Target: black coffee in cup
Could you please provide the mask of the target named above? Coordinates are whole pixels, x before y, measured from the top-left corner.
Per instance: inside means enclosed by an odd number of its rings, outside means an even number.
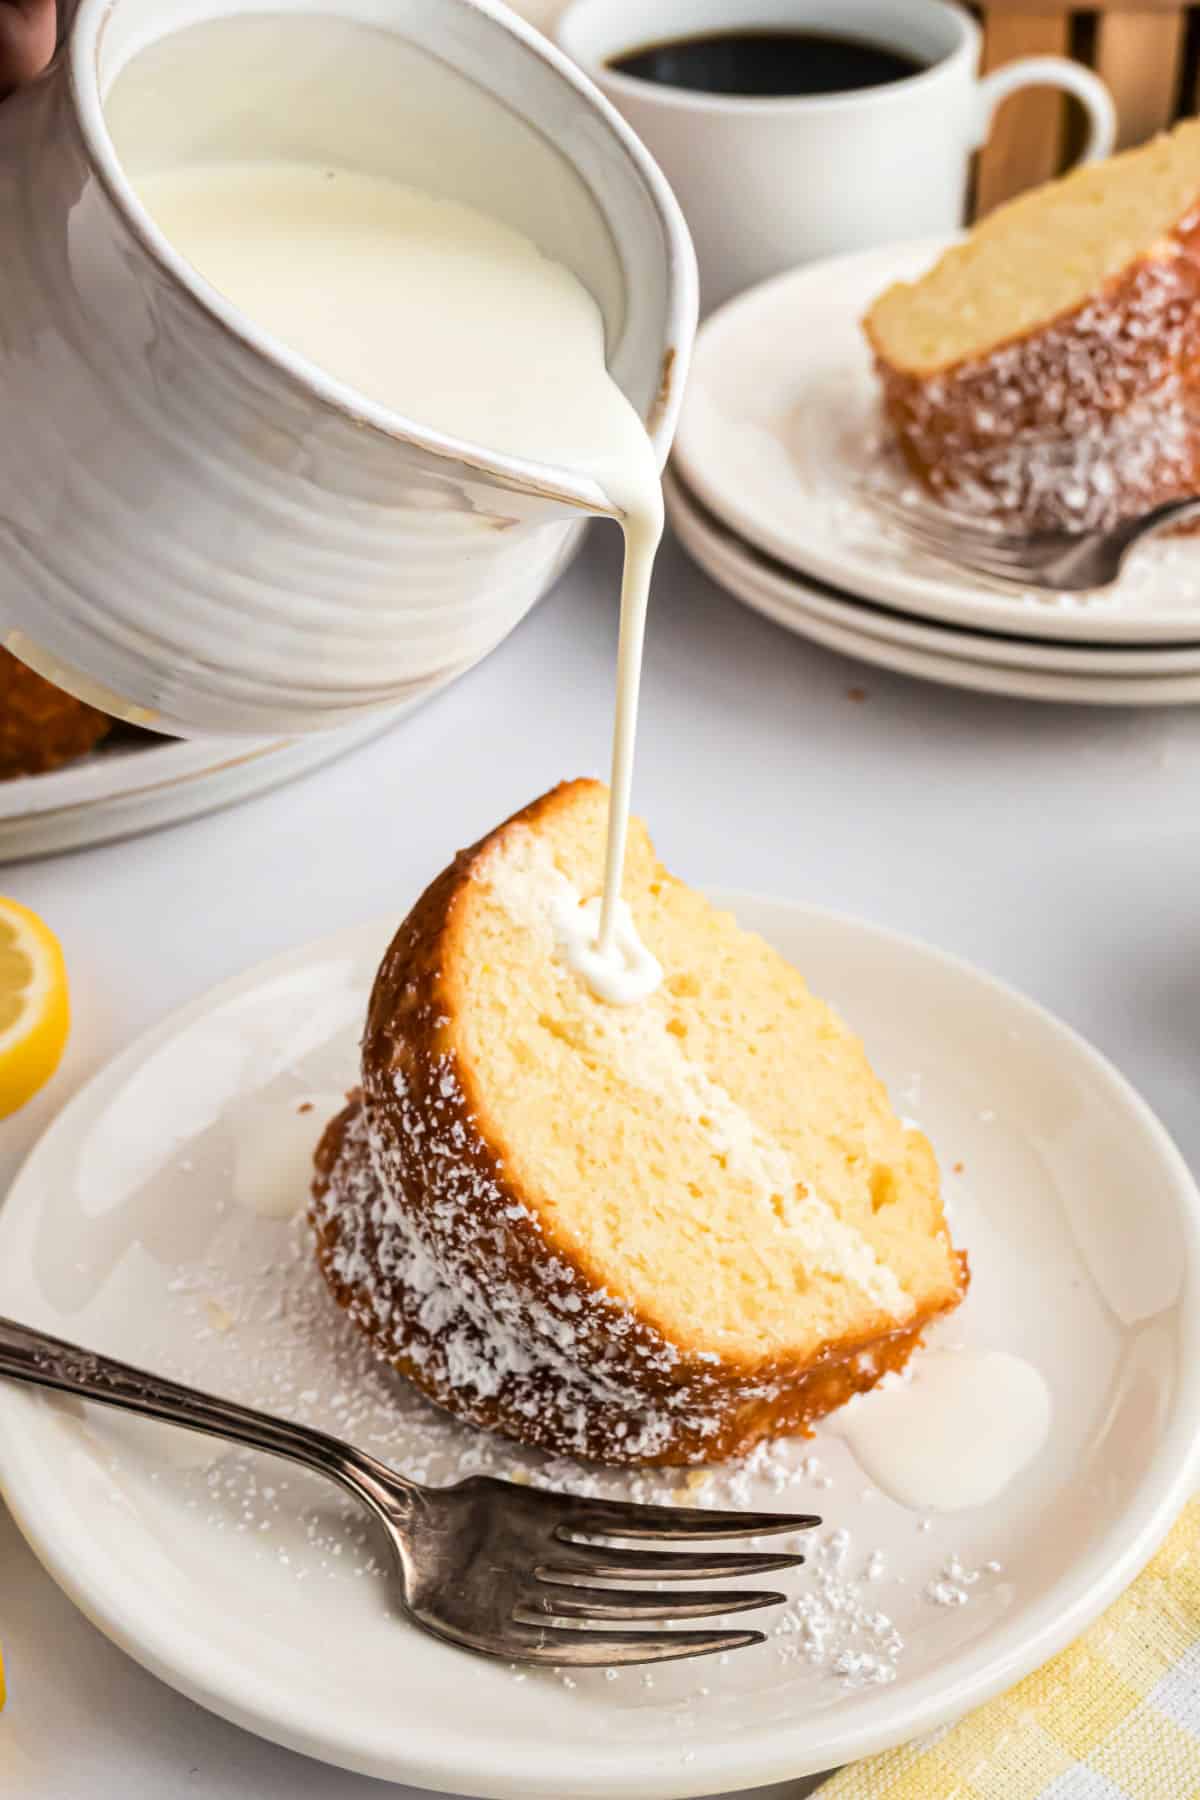
[[[768,98],[830,95],[877,87],[911,77],[929,66],[910,54],[885,43],[823,30],[766,28],[756,29],[734,28],[644,44],[607,59],[613,71],[651,83],[717,95]]]

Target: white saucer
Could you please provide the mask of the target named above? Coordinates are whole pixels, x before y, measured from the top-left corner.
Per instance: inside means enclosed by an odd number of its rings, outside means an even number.
[[[1118,648],[1064,649],[1040,643],[1032,644],[1027,662],[1021,640],[1011,639],[998,648],[994,639],[964,631],[952,632],[861,604],[803,580],[717,522],[696,505],[678,481],[668,476],[665,485],[669,516],[680,541],[710,577],[729,592],[782,627],[834,651],[878,667],[970,691],[1043,701],[1109,706],[1172,706],[1200,702],[1200,658],[1194,648],[1135,652]],[[1133,673],[1111,672],[1115,665],[1132,663]],[[1095,674],[1080,672],[1081,667],[1100,670]]]
[[[296,739],[263,743],[246,740],[180,740],[165,738],[105,746],[57,771],[0,782],[0,864],[100,843],[171,824],[241,801],[313,770],[389,728],[417,704],[371,715],[353,726]]]
[[[889,282],[919,275],[950,240],[926,240],[887,247],[811,265],[768,281],[717,310],[700,329],[674,451],[676,465],[698,500],[740,535],[794,568],[849,592],[932,619],[981,629],[1076,642],[1162,643],[1200,640],[1200,542],[1171,538],[1141,547],[1114,588],[1085,596],[1011,595],[973,585],[911,550],[872,508],[864,490],[875,484],[899,494],[913,485],[887,441],[879,415],[877,384],[859,321],[870,302]]]
[[[663,477],[668,514],[681,540],[694,542],[708,572],[722,580],[752,581],[781,604],[854,632],[944,656],[995,665],[1095,677],[1185,675],[1200,674],[1200,643],[1131,647],[1120,644],[1062,644],[1046,640],[930,623],[910,614],[850,595],[812,577],[803,577],[720,522],[697,501],[672,469]]]
[[[563,1679],[486,1663],[420,1635],[392,1614],[369,1534],[345,1530],[340,1497],[301,1472],[163,1427],[0,1387],[0,1477],[7,1502],[47,1569],[96,1624],[149,1669],[219,1714],[303,1752],[390,1780],[507,1800],[666,1800],[782,1780],[879,1750],[960,1714],[1048,1657],[1093,1619],[1150,1555],[1192,1487],[1200,1422],[1200,1196],[1165,1132],[1120,1076],[1061,1023],[965,964],[876,928],[781,901],[721,897],[796,961],[860,1029],[901,1107],[928,1128],[941,1158],[954,1229],[973,1261],[971,1294],[937,1338],[1016,1350],[1041,1368],[1054,1395],[1055,1425],[1043,1451],[1005,1495],[979,1510],[922,1521],[876,1491],[832,1432],[776,1449],[747,1474],[720,1473],[690,1495],[699,1503],[815,1508],[827,1517],[806,1570],[781,1578],[794,1596],[859,1579],[859,1632],[884,1611],[904,1639],[890,1684],[850,1685],[787,1612],[766,1644],[717,1661]],[[350,929],[226,983],[130,1048],[67,1107],[30,1158],[0,1214],[0,1310],[86,1344],[349,1434],[431,1481],[471,1468],[546,1473],[539,1460],[436,1414],[370,1359],[317,1280],[304,1226],[259,1216],[232,1197],[230,1168],[240,1146],[265,1142],[312,1095],[311,1135],[354,1070],[363,1003],[388,927]],[[560,1478],[651,1498],[665,1483],[560,1468]],[[884,1576],[867,1581],[863,1567],[878,1548]]]

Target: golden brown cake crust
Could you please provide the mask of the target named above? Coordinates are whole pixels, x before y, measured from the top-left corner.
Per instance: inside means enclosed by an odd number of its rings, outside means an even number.
[[[110,717],[63,692],[6,651],[0,649],[0,780],[51,771],[91,750],[111,729]]]
[[[362,1090],[329,1126],[319,1148],[311,1211],[319,1264],[334,1295],[385,1358],[433,1400],[471,1423],[556,1452],[613,1463],[676,1464],[713,1461],[745,1452],[763,1437],[794,1433],[905,1362],[932,1313],[914,1314],[901,1329],[827,1347],[801,1364],[733,1365],[674,1345],[629,1305],[600,1291],[565,1244],[548,1240],[547,1228],[512,1185],[491,1143],[485,1108],[447,1044],[457,906],[474,861],[499,835],[493,833],[457,858],[420,899],[387,951],[374,986],[363,1044]],[[564,785],[509,820],[533,826],[569,790]]]
[[[979,357],[925,375],[891,365],[872,331],[870,313],[863,322],[882,385],[884,408],[908,465],[939,501],[958,509],[985,512],[1038,529],[1083,529],[1106,524],[1200,489],[1200,213],[1193,212],[1162,242],[1156,255],[1140,259],[1076,309]]]

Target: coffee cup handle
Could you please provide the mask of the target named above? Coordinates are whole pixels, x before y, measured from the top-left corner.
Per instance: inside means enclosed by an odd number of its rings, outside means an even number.
[[[1096,74],[1068,58],[1056,56],[1038,56],[1014,60],[980,79],[977,91],[977,131],[975,147],[980,147],[988,136],[995,111],[1002,101],[1015,91],[1029,86],[1053,86],[1071,94],[1081,101],[1088,115],[1089,133],[1080,161],[1097,161],[1112,153],[1116,139],[1117,122],[1115,105],[1109,89]]]

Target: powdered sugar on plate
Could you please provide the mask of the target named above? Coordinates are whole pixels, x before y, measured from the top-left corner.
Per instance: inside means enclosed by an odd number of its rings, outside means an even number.
[[[720,1509],[770,1505],[819,1511],[828,1522],[819,1532],[758,1542],[804,1552],[808,1566],[779,1580],[788,1603],[765,1620],[770,1660],[780,1667],[799,1662],[835,1692],[894,1681],[907,1644],[888,1601],[892,1594],[946,1609],[952,1581],[964,1604],[976,1579],[994,1587],[999,1564],[963,1579],[957,1558],[933,1543],[923,1547],[918,1578],[904,1575],[865,1522],[853,1529],[836,1521],[863,1509],[862,1477],[836,1480],[827,1457],[842,1455],[834,1438],[819,1453],[812,1440],[768,1442],[737,1463],[701,1469],[616,1471],[539,1453],[462,1423],[434,1407],[371,1353],[367,1343],[332,1302],[316,1268],[309,1226],[301,1214],[284,1222],[227,1207],[208,1256],[176,1266],[166,1283],[174,1329],[154,1361],[168,1373],[205,1384],[244,1402],[333,1432],[356,1443],[412,1480],[438,1485],[481,1474],[576,1494]],[[240,1538],[291,1581],[324,1587],[387,1578],[381,1545],[361,1511],[312,1476],[257,1454],[213,1443],[180,1460],[168,1454],[149,1479],[170,1484],[176,1499],[218,1537]],[[144,1455],[158,1464],[160,1428],[103,1423],[108,1456]],[[593,1685],[602,1677],[583,1674],[571,1680]]]
[[[614,1470],[543,1454],[465,1424],[434,1407],[384,1363],[333,1301],[319,1273],[306,1213],[308,1171],[294,1152],[301,1139],[310,1144],[355,1076],[357,1031],[343,1022],[361,1009],[340,980],[325,1010],[328,1026],[292,1058],[270,1032],[255,1030],[256,1053],[271,1074],[263,1086],[233,1093],[173,1149],[156,1177],[161,1189],[185,1196],[190,1253],[147,1284],[138,1321],[145,1341],[126,1353],[178,1378],[347,1438],[416,1482],[438,1485],[481,1474],[576,1494],[717,1509],[770,1507],[818,1512],[825,1522],[818,1532],[759,1542],[805,1553],[805,1568],[776,1577],[786,1603],[763,1620],[767,1644],[719,1670],[727,1684],[748,1659],[786,1678],[800,1669],[828,1697],[893,1682],[905,1656],[913,1618],[1000,1596],[999,1564],[989,1560],[966,1579],[950,1527],[907,1539],[920,1548],[900,1557],[880,1539],[904,1514],[864,1479],[836,1435],[826,1428],[816,1438],[763,1443],[739,1462],[706,1468]],[[353,1503],[310,1474],[269,1458],[132,1419],[100,1417],[88,1422],[93,1452],[115,1476],[131,1459],[164,1503],[200,1520],[214,1544],[230,1543],[277,1579],[329,1594],[374,1588],[386,1604],[391,1573],[370,1522]],[[701,1676],[681,1665],[655,1672],[656,1694],[701,1700]],[[285,989],[277,1005],[278,1018],[293,1030],[298,996]],[[151,1167],[156,1122],[141,1112],[148,1135],[134,1161]],[[586,1692],[605,1681],[602,1673],[583,1672],[568,1679]],[[909,1072],[904,1093],[914,1103],[923,1098],[922,1080]],[[279,1125],[279,1155],[262,1141]],[[305,990],[305,1016],[313,1017],[317,996]],[[626,1671],[619,1691],[635,1691]]]
[[[1087,1622],[1146,1543],[1136,1509],[1182,1498],[1192,1415],[1191,1324],[1177,1290],[1191,1291],[1194,1258],[1178,1222],[1194,1201],[1126,1089],[1065,1032],[1007,991],[918,945],[801,906],[729,896],[743,923],[772,940],[863,1033],[883,1080],[918,1114],[957,1197],[955,1235],[972,1256],[973,1288],[949,1326],[952,1341],[1021,1352],[1043,1370],[1055,1396],[1055,1426],[1044,1450],[999,1499],[958,1515],[915,1515],[876,1490],[832,1431],[763,1449],[741,1467],[623,1475],[543,1460],[461,1427],[426,1406],[370,1354],[324,1291],[302,1221],[267,1217],[236,1202],[230,1188],[237,1137],[252,1108],[343,1090],[354,1075],[365,994],[389,933],[384,926],[344,933],[248,974],[161,1028],[68,1105],[12,1189],[0,1217],[4,1310],[124,1359],[349,1435],[411,1475],[440,1481],[484,1467],[520,1480],[704,1505],[749,1504],[822,1514],[822,1528],[795,1541],[810,1562],[773,1580],[785,1603],[754,1614],[766,1641],[722,1659],[556,1677],[469,1658],[406,1627],[374,1533],[333,1487],[304,1471],[161,1426],[14,1391],[5,1398],[4,1480],[30,1539],[52,1565],[66,1566],[87,1609],[156,1670],[193,1692],[199,1656],[211,1705],[234,1719],[394,1780],[467,1792],[501,1770],[510,1792],[559,1800],[584,1760],[603,1770],[590,1792],[668,1790],[685,1755],[695,1755],[694,1788],[776,1780],[927,1728],[1051,1652],[1042,1620]]]

